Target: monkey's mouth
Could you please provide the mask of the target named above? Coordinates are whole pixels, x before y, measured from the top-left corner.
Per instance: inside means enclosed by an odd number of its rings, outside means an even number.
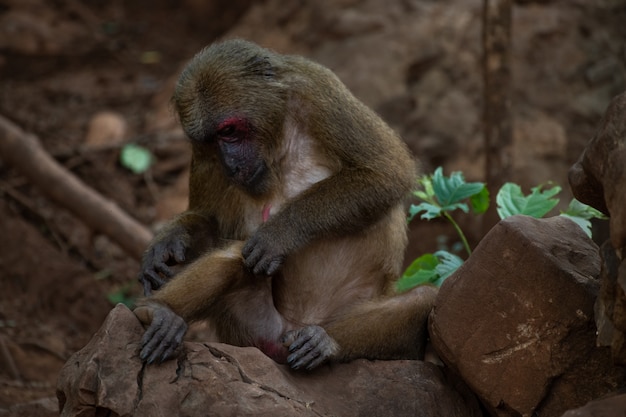
[[[257,166],[255,170],[251,173],[247,170],[240,170],[234,174],[233,179],[235,181],[247,189],[251,193],[256,195],[261,194],[265,191],[265,181],[267,168],[265,164],[263,162]]]

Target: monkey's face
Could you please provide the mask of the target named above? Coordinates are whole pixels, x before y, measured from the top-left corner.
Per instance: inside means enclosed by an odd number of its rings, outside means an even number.
[[[267,157],[275,154],[275,149],[280,145],[286,112],[287,91],[279,78],[279,73],[272,63],[272,53],[246,42],[215,44],[196,55],[182,72],[174,92],[173,103],[185,132],[195,145],[203,147],[208,152],[216,152],[229,179],[252,195],[262,195],[272,188],[274,175],[269,168],[275,163]]]
[[[213,138],[219,149],[218,153],[226,174],[234,183],[243,187],[252,194],[261,194],[268,187],[268,167],[263,157],[260,143],[254,126],[247,118],[239,116],[229,116],[220,121],[217,127]]]

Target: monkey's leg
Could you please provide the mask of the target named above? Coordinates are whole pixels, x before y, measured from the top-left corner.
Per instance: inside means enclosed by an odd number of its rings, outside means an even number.
[[[437,288],[429,286],[422,286],[400,295],[366,302],[353,306],[335,320],[322,328],[318,326],[309,326],[285,333],[283,341],[291,353],[287,362],[295,369],[302,367],[312,369],[328,360],[347,361],[358,358],[381,359],[422,359],[425,347],[427,318],[432,308],[437,294]]]
[[[180,344],[187,329],[187,322],[210,316],[217,301],[226,294],[232,292],[245,285],[246,281],[250,279],[250,273],[244,268],[241,253],[242,242],[236,242],[227,248],[209,253],[200,258],[166,284],[153,296],[139,301],[135,314],[148,327],[142,341],[141,358],[149,362],[162,361],[172,357]]]

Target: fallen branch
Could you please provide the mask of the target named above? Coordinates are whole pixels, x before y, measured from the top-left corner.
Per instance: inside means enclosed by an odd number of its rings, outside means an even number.
[[[2,160],[24,175],[49,198],[74,214],[93,230],[105,234],[132,256],[139,260],[152,237],[150,230],[129,216],[114,203],[87,186],[83,182],[48,155],[36,137],[24,131],[9,120],[0,115],[0,153]]]

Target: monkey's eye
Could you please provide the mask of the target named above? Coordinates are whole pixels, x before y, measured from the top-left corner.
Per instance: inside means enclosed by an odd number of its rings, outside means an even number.
[[[237,127],[233,124],[229,124],[222,127],[220,127],[217,133],[218,135],[223,137],[226,136],[226,137],[231,136],[235,133]]]
[[[245,118],[239,117],[231,117],[222,121],[217,127],[216,133],[219,139],[223,141],[230,142],[236,142],[245,139],[248,135],[250,129],[249,126],[249,122]]]

